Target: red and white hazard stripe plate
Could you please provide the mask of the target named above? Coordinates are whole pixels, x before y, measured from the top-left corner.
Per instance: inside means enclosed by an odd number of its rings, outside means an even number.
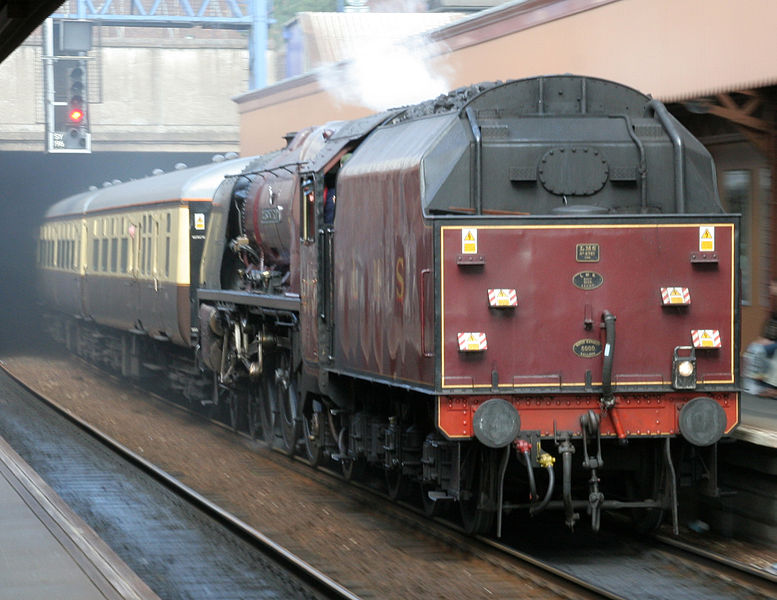
[[[477,352],[487,350],[487,338],[485,332],[458,332],[458,339],[459,351],[464,352]]]
[[[689,289],[684,287],[662,287],[661,292],[663,305],[690,305],[691,299]]]
[[[721,348],[720,330],[704,329],[706,330],[691,330],[693,345],[696,348]]]
[[[517,300],[517,291],[514,289],[505,289],[501,288],[499,289],[488,289],[489,306],[494,308],[509,307],[515,307],[518,305]]]

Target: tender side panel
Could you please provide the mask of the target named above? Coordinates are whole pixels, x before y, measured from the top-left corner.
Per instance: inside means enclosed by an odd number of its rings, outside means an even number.
[[[431,119],[375,131],[358,149],[341,170],[337,184],[337,207],[333,243],[334,263],[334,288],[333,327],[335,360],[333,370],[350,375],[427,389],[434,386],[433,331],[424,327],[434,319],[432,266],[434,237],[432,228],[421,218],[422,158],[429,145],[446,121]]]
[[[734,389],[736,360],[735,287],[735,224],[721,219],[714,222],[600,225],[474,226],[441,226],[440,327],[441,387],[452,391],[496,387],[517,392],[590,392],[601,389],[606,337],[601,315],[607,310],[615,316],[616,340],[613,351],[612,383],[615,391],[670,390],[673,351],[679,346],[693,346],[692,330],[702,331],[704,348],[695,348],[699,385],[711,389]],[[679,288],[681,297],[688,295],[687,303],[665,304],[663,288]],[[489,294],[496,291],[501,305],[490,307]]]

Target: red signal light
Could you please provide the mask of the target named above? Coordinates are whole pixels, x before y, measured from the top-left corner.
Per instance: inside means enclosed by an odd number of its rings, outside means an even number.
[[[82,109],[78,108],[71,108],[68,113],[68,117],[71,123],[75,124],[79,124],[83,121],[84,113]]]

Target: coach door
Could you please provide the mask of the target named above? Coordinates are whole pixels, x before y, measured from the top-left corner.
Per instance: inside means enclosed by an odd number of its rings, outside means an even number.
[[[81,314],[85,316],[90,315],[87,290],[87,279],[90,275],[89,260],[89,242],[90,238],[88,224],[87,220],[82,220],[80,223],[81,232],[78,247],[78,252],[80,264],[80,276],[78,281],[81,310]]]
[[[125,306],[128,314],[136,325],[139,317],[138,308],[140,299],[139,280],[140,248],[140,229],[137,216],[133,216],[128,219],[126,235],[128,236],[129,254],[127,268],[127,281],[128,291]]]
[[[164,284],[163,258],[163,236],[161,235],[162,227],[160,222],[163,217],[158,213],[152,217],[152,237],[151,280],[150,291],[152,298],[152,312],[153,318],[152,325],[154,330],[154,334],[167,334],[163,316],[164,302],[164,292],[163,288]]]

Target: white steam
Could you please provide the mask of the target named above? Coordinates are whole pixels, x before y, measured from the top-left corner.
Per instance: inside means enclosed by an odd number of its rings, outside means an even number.
[[[345,61],[323,67],[319,72],[319,80],[323,88],[342,103],[363,106],[376,111],[413,104],[436,97],[449,91],[450,87],[447,78],[447,70],[433,67],[433,59],[444,54],[444,47],[421,36],[396,40],[378,39],[362,45]]]

